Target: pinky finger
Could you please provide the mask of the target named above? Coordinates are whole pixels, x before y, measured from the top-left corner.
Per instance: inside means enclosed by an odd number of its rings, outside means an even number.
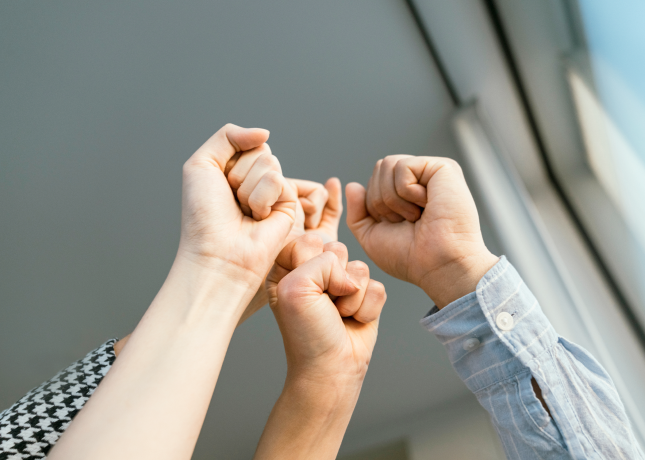
[[[383,284],[377,281],[370,279],[361,305],[353,316],[356,320],[362,323],[369,323],[378,319],[380,315],[387,298],[387,295]]]
[[[271,207],[275,204],[282,193],[284,184],[281,173],[275,171],[269,171],[261,178],[249,197],[248,204],[251,209],[254,220],[262,220],[267,218],[271,212]]]

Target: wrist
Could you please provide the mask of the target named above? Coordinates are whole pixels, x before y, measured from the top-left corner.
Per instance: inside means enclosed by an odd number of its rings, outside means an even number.
[[[292,376],[288,374],[284,387],[279,399],[281,403],[293,408],[297,413],[296,418],[306,420],[312,425],[331,427],[344,430],[348,424],[359,397],[363,379],[347,378],[340,378],[335,381],[319,381],[303,376]]]
[[[235,325],[253,296],[257,289],[253,279],[241,269],[237,269],[226,262],[215,259],[206,261],[179,252],[161,289],[159,295],[166,296],[171,296],[175,298],[174,307],[177,312],[183,311],[186,319],[214,317],[226,324],[231,323]]]
[[[356,404],[362,381],[339,379],[334,382],[319,380],[308,375],[288,373],[284,388],[270,415],[259,443],[254,459],[297,458],[305,458],[313,460],[336,458],[341,443]]]
[[[477,285],[483,276],[500,260],[485,248],[481,251],[455,258],[449,263],[427,274],[419,285],[440,309],[452,302],[476,290]]]
[[[288,394],[291,398],[300,400],[314,411],[324,413],[349,407],[350,412],[358,399],[365,375],[350,375],[340,374],[324,378],[306,373],[294,373],[288,371],[282,395]],[[326,415],[331,416],[331,412]]]
[[[172,266],[178,266],[185,267],[190,266],[190,270],[194,270],[205,275],[226,279],[237,286],[243,286],[255,293],[264,282],[263,277],[257,274],[253,269],[244,267],[233,262],[217,256],[209,256],[198,254],[188,250],[182,249],[181,244]]]

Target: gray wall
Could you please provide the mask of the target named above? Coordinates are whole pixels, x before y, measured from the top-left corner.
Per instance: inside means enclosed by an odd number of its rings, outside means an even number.
[[[108,338],[130,333],[160,286],[172,262],[179,235],[180,166],[199,145],[226,122],[271,129],[271,149],[279,157],[286,175],[321,181],[332,175],[366,183],[375,160],[392,153],[456,155],[448,127],[452,106],[403,1],[380,0],[307,2],[287,1],[257,2],[171,1],[53,2],[4,0],[0,5],[0,407],[6,407],[31,388]],[[431,306],[420,290],[390,278],[374,268],[373,277],[385,282],[389,295],[374,358],[348,435],[465,394],[440,345],[416,323]],[[285,367],[281,339],[271,312],[267,308],[241,327],[233,339],[194,458],[249,458],[284,379]],[[340,233],[353,258],[366,258],[343,222]]]

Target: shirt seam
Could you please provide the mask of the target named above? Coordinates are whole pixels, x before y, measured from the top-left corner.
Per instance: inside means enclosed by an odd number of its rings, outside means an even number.
[[[504,383],[514,379],[519,376],[523,375],[524,374],[531,374],[531,373],[530,369],[526,368],[524,368],[518,372],[514,373],[511,375],[495,382],[489,384],[484,387],[473,392],[476,395],[481,392],[487,390],[492,387],[496,385]]]
[[[573,417],[576,421],[577,427],[580,433],[587,441],[593,450],[597,458],[602,458],[595,444],[589,437],[585,430],[583,430],[581,422],[576,411],[573,409]],[[558,379],[561,387],[564,388],[564,383],[562,380],[562,374],[558,366],[554,366],[556,369]],[[567,391],[563,391],[564,396],[569,407],[574,407],[570,399]],[[584,454],[584,449],[583,444],[579,443],[581,448]],[[552,356],[552,361],[557,362],[554,355]],[[568,417],[565,416],[570,425],[571,423]],[[563,438],[565,438],[563,432]],[[579,436],[573,436],[576,438]]]

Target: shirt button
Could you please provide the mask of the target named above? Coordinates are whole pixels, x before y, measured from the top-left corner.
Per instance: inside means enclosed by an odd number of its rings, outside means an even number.
[[[478,347],[480,345],[480,341],[476,338],[470,338],[466,340],[465,341],[463,345],[463,349],[467,351],[471,351]]]
[[[496,318],[496,324],[498,328],[504,331],[509,331],[513,329],[514,325],[514,321],[512,315],[507,312],[501,312]]]

